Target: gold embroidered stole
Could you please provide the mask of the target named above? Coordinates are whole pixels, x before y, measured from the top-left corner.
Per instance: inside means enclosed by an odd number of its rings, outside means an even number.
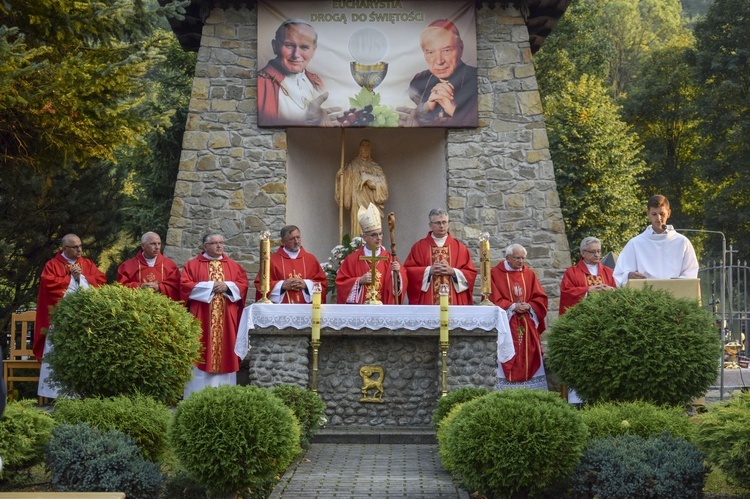
[[[442,276],[434,276],[433,274],[431,281],[432,304],[440,304],[440,298],[439,291],[441,283],[449,286],[450,290],[452,280],[450,276],[440,275]],[[445,263],[451,266],[450,255],[450,249],[447,244],[442,247],[431,246],[431,265],[438,263]],[[449,294],[449,303],[452,303],[452,298]]]
[[[209,363],[207,358],[207,368],[211,372],[216,373],[220,371],[221,363],[222,344],[224,329],[224,321],[226,304],[226,300],[223,294],[215,294],[210,303],[209,351],[211,357]],[[225,277],[223,267],[220,260],[210,260],[209,267],[208,280],[223,282]]]

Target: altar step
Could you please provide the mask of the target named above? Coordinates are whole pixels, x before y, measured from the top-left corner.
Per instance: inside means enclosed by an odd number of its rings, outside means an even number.
[[[320,429],[314,439],[312,443],[363,444],[437,444],[435,432],[431,427],[373,427],[351,426],[341,426],[339,427],[329,427]]]

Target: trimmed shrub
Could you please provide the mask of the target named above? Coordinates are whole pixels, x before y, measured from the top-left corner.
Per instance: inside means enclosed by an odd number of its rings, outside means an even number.
[[[438,399],[436,408],[433,414],[432,422],[435,429],[439,430],[442,419],[448,415],[456,404],[460,404],[488,394],[491,390],[481,387],[463,387],[449,392],[445,396]]]
[[[588,428],[590,440],[611,436],[615,436],[628,433],[646,438],[655,435],[659,435],[666,431],[676,438],[683,438],[692,442],[696,433],[696,425],[688,418],[684,408],[668,407],[658,407],[647,402],[638,401],[634,402],[616,402],[602,403],[587,407],[580,413]]]
[[[750,393],[741,393],[727,401],[708,405],[707,412],[697,415],[698,428],[696,442],[699,447],[706,455],[708,461],[722,470],[730,482],[745,488],[750,480]]]
[[[319,428],[321,420],[324,416],[326,405],[317,393],[294,386],[290,385],[279,385],[272,388],[272,393],[279,398],[288,407],[292,410],[300,425],[300,445],[304,448],[308,448]]]
[[[59,491],[86,492],[102,491],[115,492],[124,492],[129,499],[152,499],[159,496],[162,479],[158,465],[145,460],[136,445],[130,437],[117,431],[103,431],[95,430],[85,423],[79,423],[74,425],[62,424],[53,429],[53,437],[47,448],[46,462],[51,474],[51,482]]]
[[[3,481],[11,477],[20,470],[29,468],[43,461],[45,445],[49,442],[55,422],[47,413],[35,406],[35,401],[31,400],[20,401],[8,403],[0,422],[0,455],[3,461],[3,468],[0,477]]]
[[[709,312],[701,308],[695,300],[677,299],[667,292],[648,288],[641,290],[622,288],[609,293],[594,293],[572,308],[552,325],[547,340],[546,365],[559,376],[561,382],[574,389],[586,402],[644,400],[659,405],[680,405],[704,394],[717,378],[721,351],[720,339]]]
[[[71,424],[82,422],[88,423],[91,427],[102,431],[117,430],[131,437],[141,450],[146,459],[156,463],[164,454],[168,447],[167,432],[171,417],[171,412],[167,407],[151,398],[141,395],[137,395],[131,398],[122,396],[105,399],[98,398],[80,399],[60,399],[55,402],[53,417],[57,422]]]
[[[488,496],[534,495],[562,482],[573,473],[586,442],[587,430],[579,414],[556,394],[537,390],[519,389],[493,393],[464,403],[449,426],[443,445],[454,473],[468,490],[476,490]]]
[[[60,387],[63,393],[83,398],[100,396],[107,397],[140,393],[170,405],[175,404],[183,394],[184,386],[191,378],[193,365],[199,358],[201,330],[199,321],[180,304],[160,294],[144,290],[127,288],[115,283],[66,296],[52,311],[51,320],[55,327],[50,340],[54,348],[45,358],[52,368],[51,381]]]
[[[291,410],[267,389],[251,386],[225,386],[214,388],[207,387],[193,394],[178,405],[169,434],[170,443],[183,467],[201,483],[207,486],[211,492],[225,495],[261,485],[286,468],[300,450],[299,444],[300,434],[299,425]]]
[[[584,453],[573,480],[573,493],[578,497],[603,497],[608,499],[653,498],[696,498],[703,497],[703,489],[709,469],[704,463],[702,454],[696,446],[683,439],[676,439],[666,432],[661,435],[645,439],[637,435],[623,435],[593,440]]]
[[[464,403],[457,403],[452,406],[450,412],[440,420],[436,436],[439,446],[438,451],[441,459],[444,469],[452,474],[454,466],[450,453],[446,444],[450,427],[456,416],[460,410]]]

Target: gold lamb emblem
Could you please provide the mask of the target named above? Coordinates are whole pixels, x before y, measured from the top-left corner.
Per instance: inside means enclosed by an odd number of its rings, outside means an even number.
[[[384,392],[383,388],[384,370],[381,366],[362,366],[359,371],[359,373],[362,378],[363,382],[361,391],[363,395],[359,402],[382,403],[383,401],[383,396]],[[368,397],[368,393],[373,390],[372,395]],[[376,374],[378,376],[373,379]]]

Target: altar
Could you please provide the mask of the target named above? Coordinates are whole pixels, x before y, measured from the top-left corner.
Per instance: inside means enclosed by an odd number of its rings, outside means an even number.
[[[319,349],[318,392],[328,407],[326,413],[330,426],[376,426],[427,427],[442,391],[441,380],[442,361],[439,340],[440,307],[428,305],[379,305],[321,305],[321,344]],[[235,351],[239,357],[249,361],[249,384],[265,387],[288,384],[310,389],[312,377],[311,305],[267,305],[255,303],[247,307],[242,314]],[[514,353],[506,312],[496,306],[449,306],[449,347],[447,353],[447,391],[467,386],[494,388],[499,358],[503,362],[509,360]],[[365,390],[368,382],[376,385]]]

